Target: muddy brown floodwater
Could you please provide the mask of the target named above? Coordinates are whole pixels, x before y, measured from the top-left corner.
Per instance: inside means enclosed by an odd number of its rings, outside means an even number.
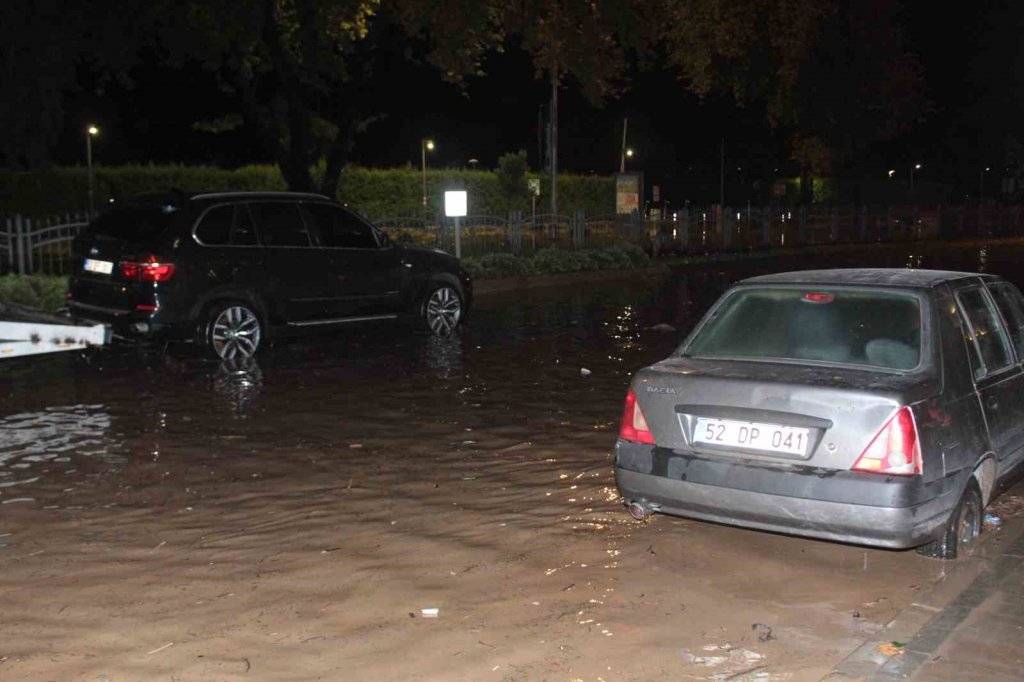
[[[809,265],[804,258],[727,268],[678,270],[669,276],[480,298],[470,325],[453,338],[425,338],[381,326],[276,345],[251,366],[221,367],[188,349],[120,348],[6,363],[0,370],[0,674],[3,680],[409,680],[817,679],[944,574],[944,565],[907,552],[889,552],[782,536],[663,516],[639,525],[620,509],[610,459],[622,399],[632,371],[671,352],[686,330],[730,281],[749,274]],[[815,263],[979,267],[1012,275],[1021,250],[1003,248],[857,254]],[[657,322],[673,324],[677,333],[650,331]]]

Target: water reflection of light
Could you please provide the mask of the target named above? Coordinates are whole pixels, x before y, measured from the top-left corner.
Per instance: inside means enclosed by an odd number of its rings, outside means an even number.
[[[617,353],[613,355],[609,355],[608,359],[614,362],[623,362],[626,354],[639,348],[640,328],[636,312],[632,306],[626,305],[619,313],[614,316],[613,321],[603,322],[609,337],[612,341]]]
[[[73,405],[58,407],[51,407],[41,411],[15,414],[0,418],[0,480],[11,477],[13,470],[28,469],[40,464],[54,462],[70,462],[72,456],[85,456],[103,461],[118,463],[125,461],[121,451],[121,441],[110,434],[111,418],[104,405]]]
[[[254,358],[237,358],[222,361],[214,377],[214,390],[220,395],[226,399],[229,405],[236,414],[242,415],[246,412],[247,408],[260,393],[263,385],[263,372]]]
[[[462,370],[462,345],[458,330],[454,333],[447,335],[431,335],[425,340],[423,357],[429,369],[433,371],[441,378],[446,378]]]

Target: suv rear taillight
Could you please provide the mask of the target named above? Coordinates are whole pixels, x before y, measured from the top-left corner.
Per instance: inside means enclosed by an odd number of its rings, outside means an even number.
[[[121,261],[120,266],[120,271],[123,278],[127,280],[148,283],[169,281],[173,277],[175,270],[174,264],[163,262],[153,254],[149,254],[133,261]]]
[[[644,444],[654,445],[655,441],[639,405],[634,392],[630,388],[626,397],[619,435],[621,439]]]
[[[917,475],[922,473],[922,459],[917,429],[911,408],[903,406],[893,414],[851,468],[856,471],[879,473],[894,475]]]

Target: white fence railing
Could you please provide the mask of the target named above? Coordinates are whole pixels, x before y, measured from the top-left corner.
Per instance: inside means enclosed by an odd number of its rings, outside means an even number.
[[[16,215],[0,222],[0,273],[61,275],[70,271],[71,249],[73,240],[88,222],[88,212],[76,212],[44,218],[34,219]]]

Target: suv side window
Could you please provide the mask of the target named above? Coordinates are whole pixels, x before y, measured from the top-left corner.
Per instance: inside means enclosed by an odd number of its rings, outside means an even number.
[[[196,228],[195,234],[199,241],[208,246],[220,246],[229,244],[230,240],[234,214],[234,205],[220,205],[209,209],[203,216],[200,223]]]
[[[205,213],[195,231],[196,236],[201,243],[206,246],[223,246],[227,245],[242,246],[249,246],[256,245],[256,234],[247,205],[243,204],[214,206]]]
[[[1019,358],[1024,358],[1024,297],[1017,288],[1008,282],[1000,282],[989,286],[992,295],[1007,325]]]
[[[1012,364],[1012,354],[1009,339],[993,305],[981,286],[974,286],[960,290],[957,294],[961,310],[970,325],[966,330],[969,335],[967,342],[976,347],[981,359],[981,366],[975,369],[975,379],[981,379],[1007,368]]]
[[[297,203],[288,202],[262,202],[252,204],[251,209],[255,215],[259,229],[260,241],[264,246],[275,247],[309,247],[313,244],[308,231],[300,216]]]
[[[307,216],[316,226],[319,230],[322,245],[326,247],[343,248],[376,249],[379,245],[371,227],[353,214],[339,207],[328,204],[314,204],[304,204],[304,210]]]
[[[246,204],[236,204],[235,209],[234,220],[231,238],[231,244],[235,246],[255,246],[258,244],[256,228],[249,206]]]

